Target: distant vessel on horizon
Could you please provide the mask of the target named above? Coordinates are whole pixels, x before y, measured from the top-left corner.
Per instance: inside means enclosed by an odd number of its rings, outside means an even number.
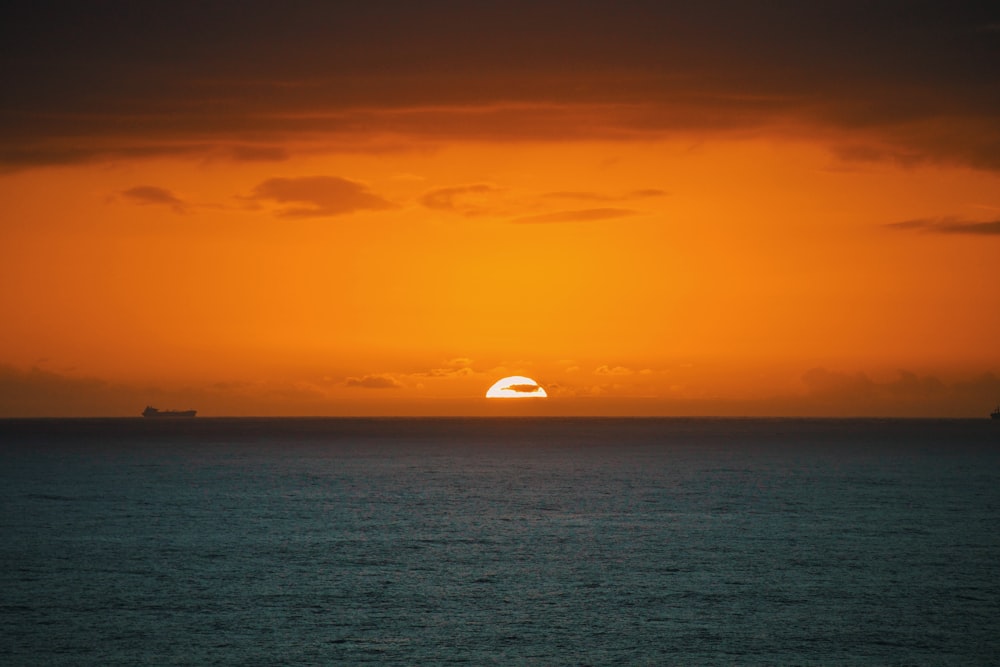
[[[990,413],[990,415],[993,420],[1000,420],[1000,406],[998,406],[994,411]]]
[[[166,410],[162,411],[147,405],[141,416],[148,418],[193,418],[196,414],[196,410],[175,411],[177,410]]]

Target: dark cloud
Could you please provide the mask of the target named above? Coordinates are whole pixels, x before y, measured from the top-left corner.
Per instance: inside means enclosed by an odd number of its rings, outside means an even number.
[[[992,235],[1000,235],[1000,220],[994,221],[976,222],[953,218],[930,218],[928,219],[917,219],[888,224],[889,228],[902,231],[913,231],[943,234]]]
[[[875,385],[864,373],[848,374],[829,371],[823,368],[815,368],[809,370],[802,376],[802,380],[806,387],[809,394],[815,396],[833,396],[840,397],[844,395],[863,398],[870,395],[875,390]]]
[[[845,373],[830,371],[823,368],[814,368],[804,373],[802,380],[810,396],[820,398],[834,398],[844,400],[871,400],[904,399],[924,400],[942,397],[949,392],[949,388],[938,378],[931,376],[921,376],[906,370],[898,370],[896,379],[877,383],[863,373]]]
[[[545,193],[541,197],[549,199],[567,199],[583,201],[601,202],[612,201],[619,201],[620,197],[593,192],[577,191],[560,191]]]
[[[441,188],[429,191],[422,196],[420,201],[425,207],[436,210],[455,212],[465,215],[477,215],[486,213],[491,209],[480,203],[483,195],[488,195],[498,192],[500,188],[487,184],[474,184],[460,186]]]
[[[134,137],[118,140],[98,130],[96,145],[83,139],[57,139],[44,144],[23,144],[16,139],[9,141],[4,139],[5,127],[0,113],[0,173],[25,168],[52,165],[70,165],[83,164],[99,160],[109,161],[169,157],[201,156],[210,153],[211,144],[195,144],[178,141],[165,145],[148,145],[149,137]]]
[[[1000,401],[997,397],[1000,397],[1000,378],[994,374],[987,372],[971,379],[958,382],[953,385],[953,392],[964,400],[970,402],[978,400],[981,401],[985,398],[993,397],[994,402]]]
[[[938,231],[942,233],[959,234],[990,235],[1000,235],[1000,221],[990,221],[988,222],[956,222],[942,226]]]
[[[369,389],[392,389],[401,388],[402,384],[393,377],[386,375],[366,375],[362,377],[350,377],[346,379],[345,386]]]
[[[567,3],[554,0],[459,3],[435,0],[419,3],[212,2],[175,1],[68,3],[14,1],[0,27],[0,158],[8,168],[157,153],[224,152],[232,144],[272,145],[294,140],[333,150],[367,150],[389,136],[402,144],[453,138],[492,140],[648,137],[689,128],[750,131],[769,126],[827,128],[834,144],[851,144],[844,155],[913,160],[945,160],[985,169],[1000,169],[1000,40],[998,3],[800,2],[749,3],[736,0],[690,3],[656,1]]]
[[[903,398],[934,398],[946,394],[947,388],[942,381],[935,377],[929,376],[921,377],[911,372],[904,370],[898,370],[899,376],[897,380],[886,383],[885,388],[892,396]]]
[[[515,218],[509,222],[519,224],[538,224],[561,223],[594,221],[620,218],[635,215],[636,211],[628,209],[612,208],[594,208],[578,210],[564,211]]]
[[[136,186],[121,192],[120,194],[133,203],[141,205],[156,205],[169,206],[175,213],[184,214],[188,212],[188,204],[182,200],[169,190],[154,186]]]
[[[540,387],[534,384],[511,384],[504,387],[501,389],[513,391],[519,393],[535,393],[539,391]]]
[[[969,380],[959,381],[949,384],[933,376],[920,376],[908,370],[899,370],[895,379],[876,381],[864,373],[847,373],[815,368],[806,372],[801,379],[807,390],[804,401],[791,409],[797,413],[808,414],[829,409],[838,414],[927,416],[937,414],[966,415],[983,413],[1000,392],[1000,380],[990,372]]]
[[[171,389],[146,385],[128,385],[80,375],[72,371],[57,372],[35,367],[26,370],[0,363],[0,417],[139,416],[144,406],[151,405],[162,408],[197,409],[199,415],[321,414],[330,410],[334,404],[328,394],[312,382],[294,381],[234,382],[218,381],[205,385]]]
[[[25,370],[0,363],[0,416],[11,417],[101,415],[114,414],[138,414],[142,408],[134,390],[95,378],[60,374],[36,367]]]
[[[546,193],[542,195],[544,198],[555,199],[570,199],[582,201],[605,202],[614,202],[627,200],[665,196],[668,192],[658,189],[641,189],[631,191],[625,194],[619,194],[617,195],[583,191],[563,191]]]
[[[271,146],[261,146],[244,145],[231,148],[230,155],[234,160],[250,162],[257,161],[265,161],[274,162],[287,160],[289,156],[288,152],[283,148]]]
[[[277,213],[282,217],[299,218],[336,216],[363,210],[383,210],[393,207],[392,203],[374,194],[363,184],[337,177],[327,176],[315,176],[295,178],[274,178],[266,180],[255,187],[250,198],[254,200],[268,200],[283,204],[291,204]]]

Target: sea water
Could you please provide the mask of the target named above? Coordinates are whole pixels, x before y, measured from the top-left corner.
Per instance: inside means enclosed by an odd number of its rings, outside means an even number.
[[[855,665],[1000,665],[1000,423],[981,420],[504,419],[198,419],[190,420],[0,420],[0,663],[14,665],[366,665],[689,665],[712,664]]]

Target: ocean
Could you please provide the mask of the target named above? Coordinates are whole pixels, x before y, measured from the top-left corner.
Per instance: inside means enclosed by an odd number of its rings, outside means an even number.
[[[647,419],[197,419],[189,420],[96,419],[0,420],[0,665],[1000,665],[1000,423],[981,420]]]

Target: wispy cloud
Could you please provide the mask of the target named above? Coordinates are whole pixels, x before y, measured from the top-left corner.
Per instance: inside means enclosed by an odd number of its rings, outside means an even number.
[[[617,366],[611,367],[607,365],[602,365],[595,369],[594,373],[595,375],[610,376],[625,376],[634,374],[633,370],[629,368],[621,366]]]
[[[391,202],[375,194],[364,184],[334,176],[312,176],[293,178],[272,178],[264,181],[257,185],[249,198],[256,201],[272,201],[286,206],[278,210],[277,215],[290,218],[331,217],[366,210],[377,211],[395,207]]]
[[[136,186],[120,192],[120,194],[132,203],[140,205],[156,205],[168,207],[176,213],[182,215],[189,212],[189,204],[167,189],[155,186],[143,185],[145,186]]]
[[[453,212],[468,216],[485,214],[491,211],[491,207],[484,203],[487,197],[501,190],[491,184],[476,184],[448,187],[431,190],[421,197],[421,204],[430,209]]]
[[[545,193],[541,197],[548,199],[566,199],[582,201],[599,202],[617,202],[638,199],[667,196],[668,192],[658,189],[639,189],[620,194],[609,194],[597,192],[585,191],[560,191]]]
[[[926,219],[917,219],[892,223],[885,225],[892,229],[903,231],[912,231],[942,234],[993,235],[1000,235],[1000,220],[992,221],[972,221],[955,218],[930,218]]]
[[[345,382],[346,386],[367,389],[396,389],[404,386],[399,381],[390,375],[382,374],[377,374],[373,375],[366,375],[362,377],[348,377]]]
[[[467,377],[475,375],[476,371],[472,368],[468,366],[450,366],[443,368],[434,368],[416,373],[412,374],[417,377],[443,378],[462,377]]]
[[[515,224],[540,224],[561,223],[582,222],[614,219],[636,215],[637,211],[629,209],[615,208],[590,208],[592,209],[570,210],[515,218],[509,221]]]

